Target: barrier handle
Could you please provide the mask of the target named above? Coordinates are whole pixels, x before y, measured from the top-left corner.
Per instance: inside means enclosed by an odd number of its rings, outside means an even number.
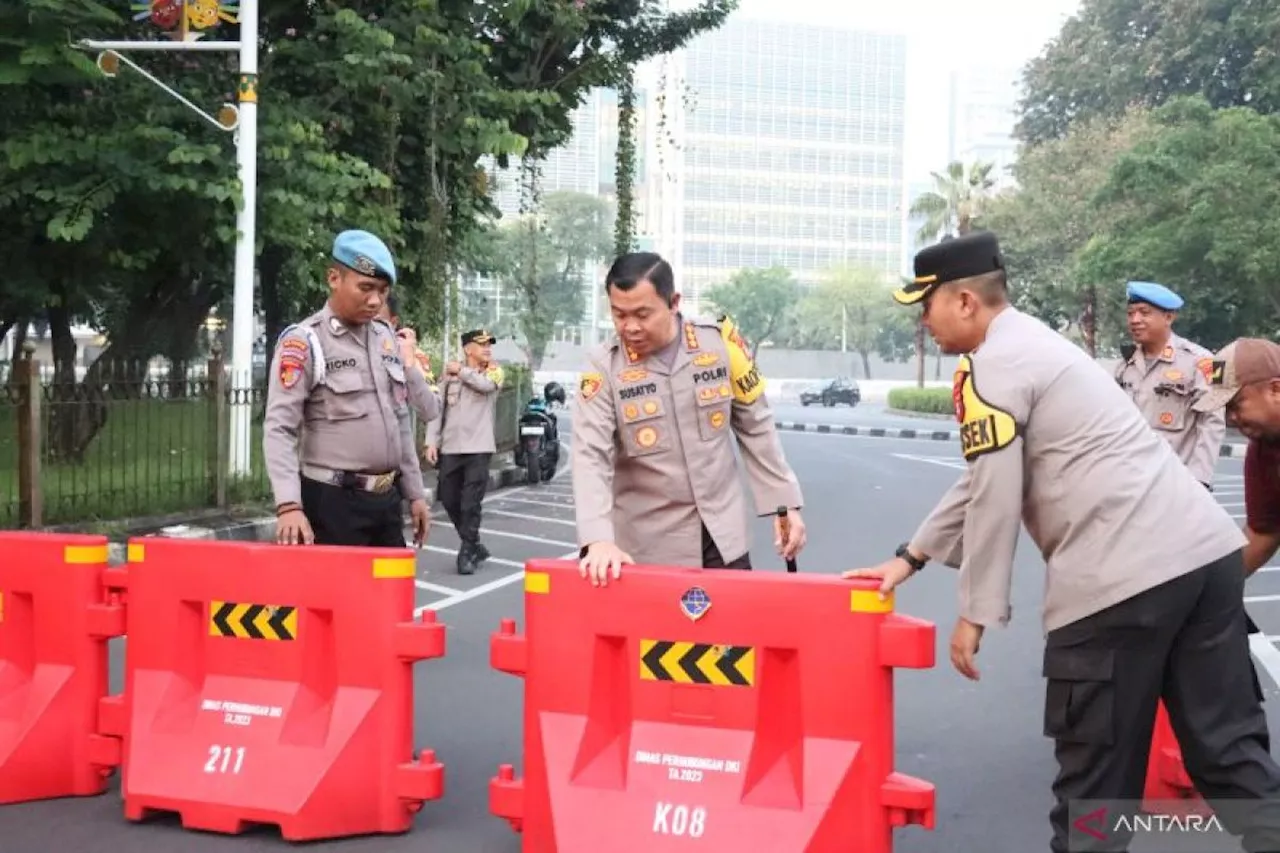
[[[789,527],[788,510],[785,505],[779,505],[776,510],[776,514],[780,521],[781,536],[784,542],[784,544],[789,534]],[[788,573],[793,573],[797,572],[797,561],[793,558],[786,559],[786,569]]]

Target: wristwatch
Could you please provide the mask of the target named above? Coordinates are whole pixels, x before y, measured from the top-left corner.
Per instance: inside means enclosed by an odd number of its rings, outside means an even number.
[[[913,573],[918,572],[924,568],[927,561],[923,561],[918,559],[911,554],[907,543],[902,543],[895,552],[895,557],[901,558],[909,564]]]

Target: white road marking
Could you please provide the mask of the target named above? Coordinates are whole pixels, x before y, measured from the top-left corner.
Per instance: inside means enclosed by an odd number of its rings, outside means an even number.
[[[1244,507],[1246,504],[1243,502],[1221,502],[1220,500],[1219,505],[1225,508],[1235,508]]]
[[[507,566],[521,568],[523,563],[507,559],[494,557],[491,556],[484,562]],[[438,546],[427,545],[423,550],[444,554],[451,556],[456,556],[457,550],[445,548]],[[457,590],[448,590],[447,594],[452,594],[461,591]]]
[[[1251,634],[1249,638],[1250,648],[1253,655],[1267,672],[1275,685],[1280,686],[1280,650],[1273,644],[1277,637],[1260,634]]]
[[[422,589],[428,591],[450,596],[459,594],[463,591],[421,580],[416,580],[415,584],[418,589]]]
[[[1251,603],[1260,603],[1280,601],[1280,595],[1276,595],[1268,595],[1246,596],[1244,600],[1246,604]]]
[[[542,516],[489,509],[486,514],[508,517],[545,523],[558,524],[572,527],[576,527],[576,522]]]
[[[893,456],[906,460],[915,461],[933,464],[957,470],[965,470],[967,467],[967,463],[953,458],[924,456],[918,455],[894,453]]]
[[[574,509],[574,505],[572,501],[559,503],[551,501],[541,500],[542,501],[521,498],[506,499],[512,503],[536,506],[548,507],[558,509]]]
[[[444,599],[416,607],[414,611],[415,618],[420,617],[421,613],[428,609],[438,611],[478,597],[520,581],[526,573],[522,570],[496,579],[487,583],[469,590],[463,591]],[[575,550],[558,558],[563,560],[576,557],[579,551]]]
[[[574,547],[575,543],[567,541],[550,539],[529,535],[497,530],[481,527],[480,532],[485,535],[512,538],[560,547]]]

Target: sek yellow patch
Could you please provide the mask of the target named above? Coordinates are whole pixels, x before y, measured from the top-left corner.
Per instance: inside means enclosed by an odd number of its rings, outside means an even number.
[[[735,327],[731,319],[727,315],[719,318],[718,324],[729,358],[730,382],[735,400],[740,403],[751,404],[765,391],[765,381],[751,357],[749,347]]]
[[[967,355],[960,358],[953,380],[953,401],[958,422],[962,453],[966,461],[971,461],[981,455],[999,450],[1011,444],[1017,435],[1017,423],[1011,414],[990,404],[979,395],[974,385],[972,365]]]

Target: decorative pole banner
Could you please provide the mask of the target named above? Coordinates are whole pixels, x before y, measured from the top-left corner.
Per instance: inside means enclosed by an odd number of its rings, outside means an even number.
[[[257,74],[242,74],[239,79],[238,92],[238,98],[241,103],[257,103],[258,99],[257,92]]]
[[[218,26],[220,22],[238,23],[238,5],[217,0],[145,0],[131,4],[134,21],[149,20],[152,24],[168,32],[176,40],[185,41],[199,39],[204,34],[199,32],[192,34],[191,30],[201,31]]]

